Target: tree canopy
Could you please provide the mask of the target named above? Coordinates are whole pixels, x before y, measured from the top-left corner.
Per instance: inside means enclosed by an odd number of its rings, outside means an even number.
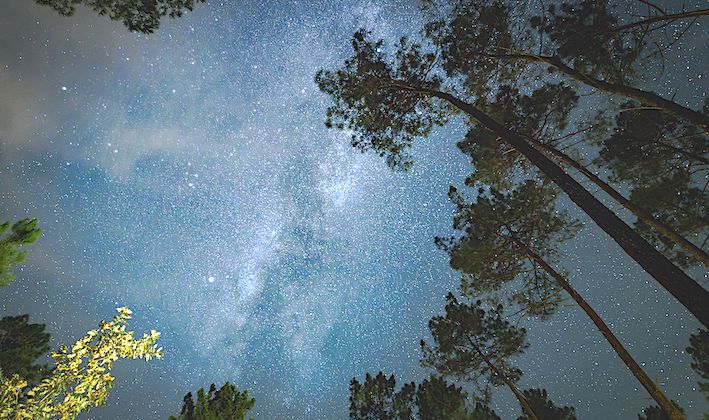
[[[29,324],[29,314],[17,316],[7,316],[0,319],[0,375],[8,376],[17,375],[32,385],[44,378],[49,371],[48,364],[36,364],[36,360],[47,353],[49,349],[50,334],[45,332],[46,324]]]
[[[171,420],[243,420],[248,411],[252,409],[256,402],[255,398],[250,398],[248,390],[240,391],[231,382],[226,382],[221,388],[217,389],[215,384],[212,383],[207,393],[202,387],[197,392],[197,400],[195,404],[191,392],[185,395],[180,415],[176,417],[170,416]]]
[[[36,219],[26,219],[28,218],[17,221],[13,224],[7,222],[0,224],[0,235],[4,235],[0,240],[0,287],[8,285],[14,280],[15,276],[11,269],[15,266],[24,262],[28,252],[19,248],[33,243],[41,236],[42,232]]]
[[[119,21],[125,25],[129,31],[150,34],[157,30],[163,17],[177,18],[182,16],[187,11],[192,11],[196,3],[204,3],[206,0],[35,0],[36,3],[49,6],[60,14],[66,16],[70,16],[74,14],[78,5],[86,7],[103,16],[107,16],[112,20]]]
[[[380,371],[375,377],[367,372],[363,385],[355,377],[350,383],[350,418],[354,420],[427,420],[447,419],[456,420],[500,420],[494,411],[481,401],[472,401],[465,391],[437,376],[431,376],[420,383],[417,388],[415,383],[404,384],[400,389],[396,390],[396,380],[393,374],[388,377]]]

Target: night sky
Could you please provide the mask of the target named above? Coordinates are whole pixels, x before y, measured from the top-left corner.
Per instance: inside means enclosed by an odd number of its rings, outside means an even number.
[[[415,165],[409,173],[393,173],[379,157],[352,149],[347,134],[323,127],[328,98],[312,82],[319,67],[334,68],[350,53],[350,35],[361,26],[390,41],[419,27],[418,6],[410,1],[211,1],[178,20],[165,20],[154,35],[131,34],[120,24],[81,9],[74,17],[63,17],[28,0],[4,2],[0,20],[0,220],[37,217],[44,232],[12,285],[0,289],[0,316],[29,313],[33,322],[47,323],[54,347],[72,342],[125,304],[136,313],[130,328],[141,333],[153,327],[162,333],[165,360],[122,362],[114,370],[117,382],[105,406],[92,410],[89,417],[100,419],[160,419],[179,412],[184,393],[229,380],[257,397],[254,418],[330,419],[347,417],[349,380],[369,372],[395,373],[402,381],[421,380],[429,374],[419,367],[419,340],[426,337],[429,318],[442,312],[447,291],[456,289],[459,277],[448,268],[447,255],[433,245],[433,236],[449,234],[453,209],[446,196],[450,184],[460,185],[472,167],[454,145],[465,132],[453,123],[415,145]],[[581,214],[575,213],[587,226],[561,250],[572,283],[601,314],[653,379],[695,419],[708,409],[684,349],[699,323]],[[580,310],[569,305],[545,323],[519,320],[528,329],[531,346],[517,362],[524,371],[521,387],[545,387],[558,405],[574,405],[580,418],[630,419],[653,402]],[[662,79],[645,85],[696,109],[707,93],[709,45],[705,18],[668,57],[668,69]],[[493,408],[504,418],[515,418],[520,409],[507,389],[496,390]],[[707,272],[689,272],[707,287]],[[687,9],[706,7],[700,0]]]

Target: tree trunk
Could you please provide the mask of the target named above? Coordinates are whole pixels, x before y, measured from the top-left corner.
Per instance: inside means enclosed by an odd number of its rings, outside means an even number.
[[[709,326],[709,293],[653,247],[638,234],[555,163],[520,136],[506,128],[479,109],[447,93],[423,88],[409,87],[409,90],[436,97],[448,102],[478,121],[516,149],[566,193],[569,197],[573,201],[632,258],[654,278],[683,305],[705,326]]]
[[[468,337],[471,344],[480,356],[495,374],[496,376],[500,378],[511,391],[517,399],[522,407],[522,408],[532,420],[540,420],[534,412],[525,396],[523,395],[512,381],[497,368],[472,340]]]
[[[633,358],[599,315],[571,285],[565,278],[546,262],[544,259],[525,244],[516,241],[517,245],[519,246],[548,273],[549,273],[583,310],[593,322],[632,373],[652,397],[672,420],[684,420],[687,418],[672,403],[664,394]]]
[[[551,146],[530,138],[527,138],[529,142],[558,158],[565,163],[574,168],[590,180],[617,202],[637,216],[638,219],[652,228],[667,239],[672,241],[709,268],[709,254],[676,232],[669,226],[657,219],[651,214],[642,208],[636,205],[627,199],[610,185],[601,179],[571,157],[557,149]]]
[[[544,63],[554,68],[560,72],[587,85],[606,92],[638,100],[642,103],[652,105],[673,115],[704,129],[709,132],[709,116],[702,114],[702,113],[680,105],[670,100],[665,99],[658,95],[652,92],[639,89],[626,85],[607,82],[594,78],[579,71],[567,65],[558,57],[544,56],[540,56],[528,54],[482,54],[488,57],[493,58],[531,61]]]

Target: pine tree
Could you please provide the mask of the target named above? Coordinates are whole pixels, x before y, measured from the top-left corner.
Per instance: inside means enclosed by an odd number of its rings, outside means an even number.
[[[37,241],[42,232],[38,227],[38,223],[36,219],[22,219],[13,224],[6,222],[0,225],[0,235],[5,234],[10,228],[10,232],[0,239],[0,287],[8,285],[14,280],[15,276],[10,270],[13,267],[24,262],[28,251],[18,249],[22,246],[31,244]]]
[[[686,350],[693,360],[691,366],[700,377],[703,380],[698,382],[700,391],[705,394],[707,400],[709,401],[709,332],[705,329],[700,329],[698,332],[690,336],[690,345]]]
[[[371,149],[382,155],[386,155],[390,166],[407,168],[412,164],[405,151],[417,137],[426,136],[434,126],[443,124],[449,112],[461,112],[469,117],[471,124],[480,124],[514,148],[564,191],[597,225],[607,233],[636,261],[705,325],[709,324],[709,307],[703,303],[709,300],[709,294],[703,287],[686,275],[542,152],[538,150],[520,135],[512,131],[474,105],[448,92],[455,88],[453,79],[450,86],[444,86],[444,80],[434,68],[438,62],[436,52],[424,52],[423,47],[404,38],[398,44],[392,60],[384,52],[383,41],[373,41],[365,31],[358,31],[353,38],[353,55],[336,71],[319,71],[316,78],[321,90],[330,95],[334,103],[328,110],[326,125],[353,132],[352,144],[364,150]]]
[[[674,262],[683,266],[688,266],[701,262],[709,267],[709,258],[702,248],[709,239],[709,215],[705,204],[709,201],[706,179],[702,184],[695,181],[709,177],[709,136],[671,116],[656,110],[639,109],[639,103],[628,102],[623,105],[615,120],[615,126],[610,135],[597,141],[601,148],[595,163],[607,167],[611,172],[613,181],[628,183],[632,186],[630,200],[645,209],[653,219],[659,220],[677,233],[687,237],[696,237],[701,246],[690,247],[686,246],[676,247],[677,241],[671,241],[650,229],[651,220],[639,219],[636,228],[654,244],[671,256]],[[709,113],[709,100],[704,107]]]
[[[161,19],[166,16],[173,18],[181,17],[185,11],[192,11],[196,2],[204,4],[205,0],[35,0],[36,3],[49,6],[61,15],[70,16],[75,13],[77,4],[87,7],[102,16],[107,16],[112,20],[120,21],[132,32],[138,32],[149,34],[158,29]]]
[[[8,316],[0,319],[0,373],[7,377],[17,374],[32,386],[46,377],[49,372],[48,364],[36,364],[36,360],[47,353],[49,349],[50,334],[45,332],[46,324],[29,324],[29,314],[17,316]]]
[[[506,385],[520,403],[525,413],[533,420],[539,419],[516,384],[523,372],[512,365],[509,359],[522,353],[528,346],[526,339],[526,329],[512,326],[504,317],[502,304],[486,308],[481,301],[470,302],[460,301],[449,292],[445,309],[446,315],[433,317],[428,324],[433,338],[433,344],[429,345],[422,339],[421,344],[423,354],[422,365],[435,369],[441,375],[454,377],[462,380],[473,381],[480,377],[486,377],[493,386]]]
[[[538,69],[529,67],[539,64],[572,80],[609,94],[633,99],[660,109],[704,129],[709,129],[709,116],[664,98],[653,92],[639,89],[630,85],[636,68],[649,65],[640,59],[648,46],[661,45],[650,40],[647,23],[634,22],[635,26],[619,25],[606,0],[583,0],[550,6],[543,14],[525,22],[525,12],[518,3],[499,1],[462,0],[453,2],[451,13],[441,16],[435,14],[425,27],[428,38],[440,48],[447,74],[464,78],[466,87],[479,94],[489,90],[494,83],[508,83],[514,80],[520,83],[535,82],[541,77]],[[669,21],[692,19],[709,14],[709,9],[664,16]],[[449,8],[429,1],[428,9],[437,10]],[[651,56],[663,57],[661,52]],[[661,20],[656,17],[650,24]]]
[[[549,420],[577,420],[574,408],[568,406],[560,407],[556,406],[549,398],[546,389],[528,389],[523,391],[523,393],[535,413],[537,413],[540,419]],[[521,416],[516,420],[530,420],[529,417]]]
[[[506,194],[494,192],[487,194],[483,190],[479,191],[476,203],[470,203],[452,187],[450,195],[458,210],[454,218],[453,228],[463,233],[461,237],[437,239],[438,244],[450,254],[451,267],[463,273],[461,289],[467,295],[476,297],[507,289],[513,303],[522,306],[521,310],[543,319],[551,315],[557,304],[567,298],[559,295],[563,290],[587,315],[636,378],[656,401],[676,419],[683,418],[655,383],[635,360],[600,316],[569,282],[564,274],[553,267],[557,256],[557,245],[573,235],[577,226],[575,221],[569,219],[565,213],[554,208],[555,190],[539,182],[528,180]],[[508,283],[515,283],[514,287],[509,287]]]
[[[354,377],[350,384],[350,406],[349,413],[350,419],[363,420],[408,420],[413,418],[415,391],[416,387],[414,383],[404,384],[401,390],[396,391],[396,380],[393,374],[388,377],[380,372],[374,377],[367,373],[363,385]]]
[[[527,180],[508,193],[488,191],[481,187],[477,192],[477,201],[472,204],[452,186],[449,195],[457,209],[453,224],[454,229],[463,233],[461,237],[436,238],[436,243],[449,253],[451,267],[462,273],[461,289],[467,296],[478,297],[504,290],[510,297],[510,303],[531,315],[544,319],[552,315],[558,304],[567,298],[562,296],[563,289],[548,271],[539,266],[538,258],[553,263],[557,258],[559,245],[572,237],[580,226],[579,222],[568,217],[567,211],[555,211],[557,191],[553,186],[537,181]],[[531,249],[535,250],[535,255],[529,254]]]
[[[354,377],[350,385],[350,418],[354,420],[437,420],[441,419],[458,420],[501,420],[485,403],[479,401],[472,404],[466,392],[461,388],[449,383],[436,375],[426,379],[417,386],[413,383],[404,384],[398,391],[396,387],[396,381],[394,375],[387,377],[380,371],[375,377],[367,373],[363,385]]]
[[[547,84],[527,95],[510,86],[500,86],[493,100],[485,101],[485,111],[524,137],[527,141],[563,166],[570,167],[589,180],[637,217],[636,228],[644,237],[658,247],[677,264],[684,267],[700,263],[709,267],[709,254],[684,237],[699,236],[699,242],[708,235],[704,203],[709,199],[701,186],[694,186],[692,179],[701,179],[709,169],[709,159],[704,158],[707,152],[707,139],[693,127],[678,123],[676,119],[659,111],[638,110],[627,104],[618,116],[615,134],[604,141],[600,156],[594,163],[609,166],[611,170],[621,172],[612,179],[617,182],[632,182],[635,186],[631,201],[568,153],[556,146],[561,141],[592,129],[593,125],[566,133],[568,111],[579,101],[576,92],[562,84]],[[472,127],[458,147],[471,158],[476,171],[465,182],[470,185],[481,183],[500,189],[507,189],[530,172],[527,160],[493,133],[479,127]],[[628,124],[628,118],[642,123]]]
[[[191,391],[185,395],[180,415],[176,417],[170,416],[171,420],[243,420],[249,410],[251,410],[255,404],[255,398],[250,398],[247,390],[239,391],[231,382],[226,382],[218,391],[215,384],[211,384],[208,393],[201,387],[197,392],[197,400],[196,405],[193,400]]]
[[[481,401],[477,401],[472,405],[466,392],[461,388],[446,382],[443,378],[436,376],[432,376],[424,381],[418,386],[416,397],[416,404],[418,408],[418,419],[423,420],[436,420],[440,419],[459,420],[501,420],[494,411]]]

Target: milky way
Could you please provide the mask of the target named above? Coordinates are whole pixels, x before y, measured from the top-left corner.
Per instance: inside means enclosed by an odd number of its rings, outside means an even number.
[[[117,382],[106,406],[91,412],[93,418],[162,418],[178,413],[184,393],[229,380],[257,397],[256,418],[346,418],[349,379],[369,371],[395,373],[404,380],[420,380],[429,374],[418,366],[418,341],[427,335],[427,319],[441,312],[447,291],[456,287],[457,277],[447,266],[446,254],[436,249],[431,238],[448,232],[453,211],[446,198],[449,184],[461,184],[471,167],[453,145],[463,134],[454,124],[414,147],[415,166],[409,173],[393,173],[380,158],[351,149],[347,135],[323,127],[327,99],[312,82],[318,68],[335,68],[349,52],[351,34],[362,25],[391,40],[417,27],[420,18],[415,3],[351,1],[337,2],[212,2],[177,20],[165,22],[154,36],[130,34],[121,25],[82,10],[69,19],[28,1],[7,4],[0,18],[0,215],[4,218],[38,217],[44,233],[13,285],[0,290],[2,315],[30,313],[33,321],[47,323],[54,346],[71,341],[124,304],[135,311],[134,330],[161,330],[166,359],[155,363],[127,362],[116,369]],[[596,229],[587,228],[563,250],[573,279],[671,397],[693,414],[706,409],[683,349],[697,324]],[[649,402],[601,337],[578,310],[569,307],[543,326],[530,327],[531,347],[519,363],[526,368],[523,384],[546,387],[556,402],[575,405],[581,417],[630,418]],[[662,86],[672,93],[684,83],[680,76],[707,78],[706,69],[686,69]],[[496,394],[496,411],[511,418],[517,408],[503,391]],[[705,90],[684,91],[686,100],[695,107]]]

